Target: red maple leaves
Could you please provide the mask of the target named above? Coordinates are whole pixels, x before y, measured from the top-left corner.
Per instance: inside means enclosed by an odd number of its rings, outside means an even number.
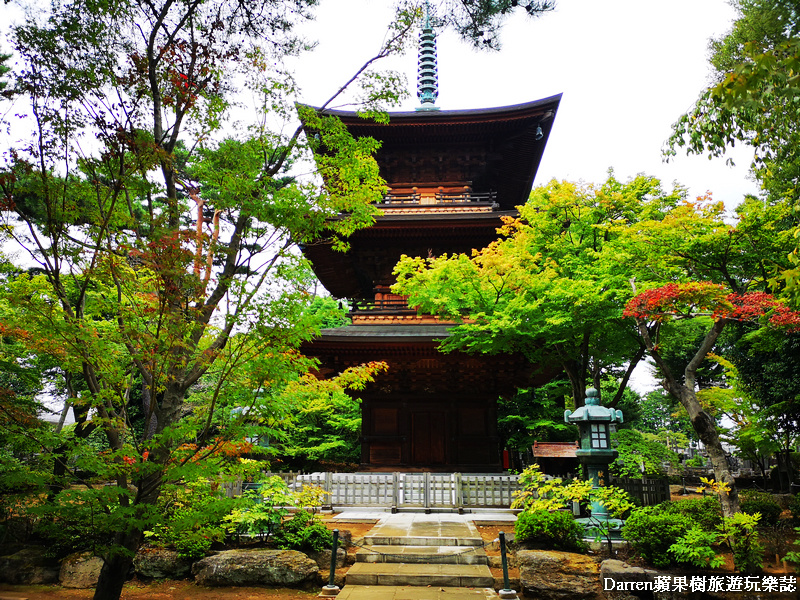
[[[684,284],[670,284],[642,292],[630,300],[626,306],[622,316],[644,319],[665,320],[669,318],[688,318],[700,316],[709,316],[717,320],[723,319],[741,321],[758,321],[765,317],[771,326],[800,332],[800,313],[791,309],[777,300],[772,295],[763,292],[729,293],[721,285],[704,282],[693,282]]]

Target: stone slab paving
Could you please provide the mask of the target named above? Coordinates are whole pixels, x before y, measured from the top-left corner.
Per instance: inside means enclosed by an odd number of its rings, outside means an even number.
[[[482,546],[483,542],[474,524],[463,515],[453,514],[431,514],[397,513],[380,520],[376,526],[363,538],[366,545],[402,545],[425,546]]]
[[[499,598],[498,594],[491,588],[470,588],[436,587],[392,586],[367,586],[351,585],[343,588],[336,600],[494,600]]]
[[[356,563],[348,571],[346,575],[346,587],[350,585],[408,586],[481,587],[486,587],[494,585],[494,580],[487,566],[481,565],[382,563]]]

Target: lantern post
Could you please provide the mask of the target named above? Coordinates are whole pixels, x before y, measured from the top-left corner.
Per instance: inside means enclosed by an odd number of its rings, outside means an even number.
[[[619,455],[611,446],[610,432],[612,423],[623,423],[622,411],[600,406],[599,392],[594,387],[586,390],[585,405],[574,411],[565,411],[564,418],[565,422],[578,425],[580,435],[580,449],[575,452],[584,468],[587,480],[591,481],[593,489],[607,486],[609,477],[608,472],[610,463]],[[594,500],[590,504],[591,519],[579,519],[589,536],[597,533],[620,539],[620,532],[623,522],[618,519],[610,518],[605,506]]]

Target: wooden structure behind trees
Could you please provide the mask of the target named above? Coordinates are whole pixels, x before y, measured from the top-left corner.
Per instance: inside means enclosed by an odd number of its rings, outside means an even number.
[[[334,375],[348,367],[370,361],[386,361],[390,369],[360,394],[362,399],[362,468],[376,470],[447,470],[473,472],[501,470],[501,451],[497,428],[496,402],[501,395],[513,393],[517,387],[544,382],[554,373],[531,364],[518,354],[474,355],[439,352],[439,341],[448,335],[448,323],[420,314],[401,297],[392,293],[393,268],[402,255],[427,257],[470,252],[495,240],[503,217],[517,215],[515,207],[526,202],[560,102],[560,95],[529,103],[492,109],[393,113],[385,125],[366,120],[350,112],[325,111],[340,117],[352,135],[373,137],[382,143],[375,157],[389,188],[380,207],[383,212],[372,226],[350,235],[348,252],[336,252],[327,239],[303,247],[319,279],[333,296],[350,299],[352,325],[322,331],[321,336],[304,347],[305,354],[320,358],[322,376]]]

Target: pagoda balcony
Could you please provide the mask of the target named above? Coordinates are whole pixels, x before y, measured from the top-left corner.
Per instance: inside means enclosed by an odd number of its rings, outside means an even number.
[[[351,316],[361,313],[381,313],[404,314],[416,314],[416,309],[409,307],[405,298],[383,298],[385,299],[365,300],[354,300],[350,312]]]
[[[498,209],[497,193],[493,191],[485,192],[474,192],[470,185],[422,185],[416,186],[402,185],[394,187],[387,192],[379,204],[384,213],[389,212],[407,211],[416,212],[454,212],[469,211],[486,212]]]
[[[497,192],[478,192],[466,191],[464,192],[437,192],[430,196],[424,196],[418,192],[390,192],[384,195],[381,204],[392,205],[423,205],[456,204],[473,203],[496,204]]]
[[[416,309],[409,306],[404,298],[386,298],[373,300],[356,300],[352,303],[349,315],[354,325],[365,324],[436,324],[451,323],[446,321],[430,315],[419,315]]]

